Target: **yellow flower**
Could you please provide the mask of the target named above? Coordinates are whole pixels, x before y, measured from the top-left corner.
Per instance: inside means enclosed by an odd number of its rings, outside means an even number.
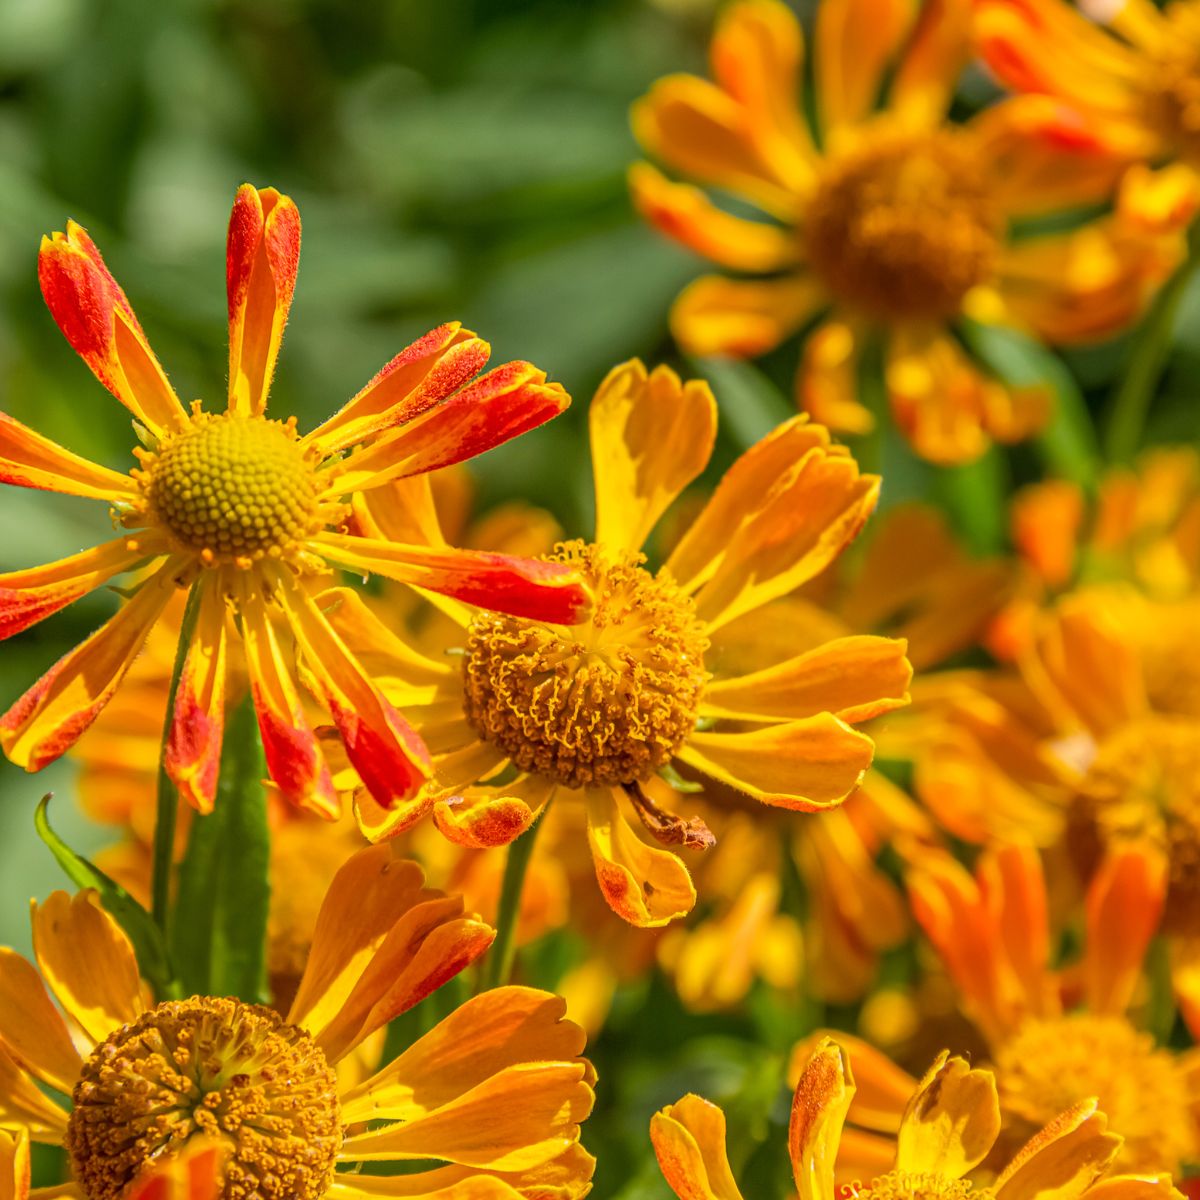
[[[875,1174],[857,1178],[843,1194],[834,1181],[845,1157],[857,1157],[855,1132],[842,1130],[857,1089],[845,1051],[831,1039],[822,1040],[807,1063],[795,1091],[788,1133],[788,1150],[799,1200],[833,1200],[845,1193],[857,1200],[1054,1200],[1150,1200],[1180,1200],[1168,1176],[1107,1175],[1122,1139],[1106,1131],[1106,1118],[1092,1099],[1071,1107],[1042,1128],[987,1185],[976,1186],[972,1177],[992,1150],[1001,1128],[995,1080],[989,1071],[970,1068],[966,1060],[942,1053],[910,1094],[902,1114],[879,1159],[868,1164]],[[720,1108],[693,1094],[659,1111],[651,1120],[651,1138],[664,1177],[680,1200],[742,1200],[725,1148],[725,1117]]]
[[[577,568],[596,598],[590,621],[571,630],[535,620],[483,615],[441,602],[459,628],[440,656],[417,654],[348,590],[324,598],[332,627],[375,665],[389,698],[411,710],[432,750],[437,783],[416,797],[399,823],[414,823],[430,811],[445,835],[465,845],[504,845],[524,831],[554,794],[584,806],[597,879],[613,910],[637,925],[661,925],[691,909],[696,896],[688,871],[674,853],[643,843],[621,813],[628,803],[660,843],[703,847],[713,839],[706,827],[667,811],[674,794],[657,773],[677,760],[684,769],[778,808],[809,812],[835,805],[857,786],[872,758],[873,742],[852,725],[905,703],[911,672],[901,641],[871,637],[837,638],[812,648],[781,643],[772,666],[752,673],[727,672],[722,665],[723,631],[736,619],[759,610],[817,575],[849,544],[876,503],[878,478],[861,475],[849,453],[803,417],[785,423],[738,459],[657,573],[645,569],[640,549],[665,509],[706,466],[715,438],[715,405],[707,386],[632,362],[614,369],[597,393],[589,414],[597,509],[596,541],[563,542],[551,559]],[[356,511],[361,527],[385,535],[402,524],[438,531],[429,493],[406,483],[365,496]]]
[[[551,1186],[568,1199],[587,1191],[593,1162],[578,1144],[579,1124],[591,1109],[593,1072],[581,1055],[583,1031],[563,1019],[564,1003],[548,993],[517,987],[496,989],[470,999],[374,1074],[352,1086],[340,1085],[333,1068],[365,1040],[476,959],[490,944],[495,931],[462,912],[462,900],[425,888],[419,867],[396,858],[388,847],[368,847],[350,858],[333,881],[323,905],[304,976],[288,1015],[223,996],[149,1002],[143,994],[131,945],[89,890],[72,897],[60,891],[33,909],[33,939],[38,968],[11,950],[0,951],[0,1125],[66,1148],[74,1187],[87,1200],[118,1200],[146,1165],[172,1156],[204,1137],[223,1149],[221,1196],[274,1200],[363,1200],[371,1196],[512,1198],[544,1195]],[[345,1173],[342,1164],[430,1161],[446,1164],[399,1176]],[[69,1112],[39,1088],[39,1082],[72,1099]],[[57,1011],[41,979],[45,979],[67,1017]]]
[[[564,391],[527,363],[510,363],[470,382],[487,361],[489,346],[454,323],[437,328],[401,353],[337,413],[306,435],[264,413],[295,283],[300,247],[300,217],[290,198],[244,184],[232,206],[227,255],[230,343],[228,407],[219,414],[182,406],[151,350],[128,302],[86,232],[76,225],[43,241],[38,265],[43,294],[63,333],[98,378],[135,417],[140,467],[125,475],[81,458],[0,413],[0,481],[107,501],[124,532],[109,543],[45,566],[0,575],[0,637],[11,637],[124,572],[142,571],[130,598],[104,626],[61,660],[0,719],[0,745],[15,763],[37,771],[67,750],[113,696],[131,662],[179,588],[189,588],[197,625],[188,647],[165,757],[167,769],[185,797],[203,812],[213,804],[221,747],[227,662],[233,655],[227,614],[235,613],[271,778],[289,800],[329,816],[339,809],[329,770],[303,708],[287,648],[294,639],[308,679],[380,811],[419,791],[429,773],[428,753],[400,714],[388,703],[311,599],[311,580],[338,565],[552,620],[578,620],[587,598],[567,568],[437,547],[382,544],[344,531],[351,497],[394,480],[458,462],[556,416],[569,402]]]
[[[705,276],[689,286],[674,305],[671,328],[689,352],[757,357],[812,323],[795,384],[799,403],[833,429],[859,433],[872,427],[875,417],[858,399],[857,376],[881,341],[886,388],[894,420],[922,456],[938,462],[968,462],[993,439],[1016,441],[1044,426],[1050,399],[1042,387],[1006,387],[971,358],[955,335],[964,320],[1023,330],[1051,343],[1098,341],[1127,327],[1184,253],[1180,228],[1195,206],[1191,181],[1139,172],[1122,183],[1114,213],[1068,231],[1013,239],[1013,222],[1108,196],[1120,166],[1076,114],[1046,97],[1014,97],[957,126],[944,119],[956,79],[970,57],[969,0],[914,5],[900,0],[824,0],[817,8],[813,62],[817,124],[812,128],[800,105],[802,37],[797,19],[780,0],[743,0],[724,11],[710,47],[714,83],[685,74],[665,78],[634,107],[634,130],[645,149],[675,172],[743,200],[767,216],[766,222],[721,209],[696,185],[671,181],[645,162],[630,173],[634,200],[643,215],[671,237],[741,277]]]

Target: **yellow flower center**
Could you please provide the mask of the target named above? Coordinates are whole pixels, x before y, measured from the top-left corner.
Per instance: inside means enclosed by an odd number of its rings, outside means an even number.
[[[974,1187],[970,1181],[932,1173],[894,1171],[873,1178],[867,1185],[856,1182],[845,1188],[845,1194],[858,1200],[990,1200],[992,1194],[988,1189]]]
[[[1000,224],[990,201],[982,167],[961,135],[883,131],[830,159],[807,211],[804,238],[810,262],[837,301],[879,320],[946,318],[957,312],[966,293],[990,276],[997,253]]]
[[[1039,1128],[1077,1101],[1094,1096],[1108,1117],[1110,1129],[1126,1138],[1119,1161],[1123,1170],[1177,1172],[1184,1161],[1194,1159],[1197,1147],[1190,1122],[1190,1093],[1182,1065],[1170,1052],[1156,1048],[1150,1035],[1137,1030],[1122,1017],[1076,1014],[1054,1019],[1028,1021],[996,1054],[996,1076],[1003,1108]]]
[[[641,556],[612,561],[599,546],[576,541],[560,545],[550,559],[575,566],[596,595],[594,611],[587,624],[570,628],[490,613],[478,615],[469,631],[464,664],[465,714],[481,737],[498,745],[520,769],[545,775],[568,787],[630,784],[647,779],[668,761],[694,727],[701,693],[707,678],[703,658],[708,642],[690,599],[667,578],[653,576],[639,565]]]
[[[194,997],[184,1001],[166,1001],[110,1035],[86,1060],[74,1093],[66,1140],[76,1180],[89,1200],[117,1200],[149,1159],[177,1150],[195,1134],[207,1135],[226,1146],[223,1200],[316,1200],[328,1191],[343,1136],[335,1075],[307,1032],[285,1023],[274,1011],[224,998]]]
[[[148,511],[179,542],[210,560],[232,561],[282,555],[322,527],[318,509],[315,464],[298,442],[292,424],[232,413],[208,414],[196,411],[185,429],[167,438],[154,455],[146,457],[141,481]]]

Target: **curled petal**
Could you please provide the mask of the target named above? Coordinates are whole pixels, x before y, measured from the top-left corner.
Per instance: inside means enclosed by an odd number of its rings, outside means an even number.
[[[991,1149],[1000,1131],[1000,1111],[995,1079],[990,1071],[974,1069],[961,1057],[949,1058],[944,1051],[922,1081],[903,1114],[897,1139],[896,1170],[904,1172],[925,1173],[957,1179],[978,1165]]]
[[[478,788],[438,800],[433,811],[435,823],[442,834],[450,841],[467,848],[482,849],[508,845],[528,830],[537,814],[521,796],[503,793],[509,789]]]
[[[138,492],[130,477],[101,466],[70,452],[0,411],[0,482],[66,494],[113,501],[133,498]]]
[[[734,1178],[727,1157],[725,1116],[720,1108],[695,1094],[689,1094],[655,1114],[650,1123],[650,1135],[659,1166],[667,1183],[681,1200],[743,1200]]]
[[[788,1144],[794,1179],[800,1200],[835,1200],[834,1165],[847,1112],[855,1094],[854,1079],[844,1052],[833,1039],[825,1038],[817,1045],[802,1072],[794,1094],[789,1125]]]

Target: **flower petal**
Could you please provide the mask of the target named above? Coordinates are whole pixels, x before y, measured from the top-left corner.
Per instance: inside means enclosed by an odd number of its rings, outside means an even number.
[[[866,434],[874,428],[875,417],[858,399],[858,374],[863,334],[853,323],[832,315],[809,333],[805,340],[801,361],[796,377],[796,393],[799,406],[816,420],[832,429],[851,434]]]
[[[131,499],[137,495],[137,487],[132,479],[74,454],[0,411],[0,482],[14,485],[103,500]]]
[[[707,382],[692,380],[684,384],[672,369],[661,365],[648,375],[641,361],[635,359],[613,369],[599,387],[588,413],[596,505],[596,543],[622,550],[639,551],[662,514],[687,485],[702,472],[711,455],[716,435],[716,403]]]
[[[229,409],[249,416],[265,412],[268,394],[293,295],[300,254],[301,228],[299,213],[293,201],[273,188],[258,189],[245,183],[238,190],[231,212],[227,240],[227,288],[229,323]]]
[[[135,538],[125,535],[91,549],[45,565],[0,574],[0,640],[14,636],[70,604],[115,576],[129,570],[150,555],[166,549],[166,542],[153,538]]]
[[[659,1166],[667,1183],[681,1200],[742,1200],[742,1195],[733,1177],[727,1156],[725,1115],[720,1108],[695,1094],[689,1094],[655,1114],[650,1121],[650,1136]]]
[[[889,109],[911,126],[928,129],[936,127],[946,115],[960,75],[972,57],[971,32],[971,5],[960,0],[927,0],[922,6],[891,84]]]
[[[14,763],[35,772],[57,759],[74,744],[113,695],[152,627],[170,600],[178,564],[168,561],[154,576],[142,583],[133,597],[103,626],[60,660],[0,718],[0,745]]]
[[[20,1128],[16,1133],[0,1130],[0,1200],[27,1200],[30,1184],[30,1152],[28,1131]]]
[[[57,890],[41,905],[31,905],[34,953],[43,978],[68,1014],[94,1044],[100,1043],[117,1028],[136,1019],[143,1010],[139,972],[133,948],[126,934],[100,905],[98,893],[89,888],[73,896]]]
[[[670,316],[672,334],[684,350],[694,355],[726,355],[742,358],[758,357],[777,346],[803,326],[827,301],[826,289],[812,275],[794,274],[776,279],[746,280],[713,275],[701,277],[687,286],[676,300]]]
[[[0,1126],[25,1128],[34,1140],[61,1146],[66,1135],[68,1120],[67,1113],[45,1095],[2,1045],[0,1045]]]
[[[882,1052],[865,1040],[843,1031],[826,1030],[813,1033],[793,1049],[788,1075],[798,1081],[805,1067],[821,1043],[832,1039],[843,1051],[847,1062],[853,1065],[854,1092],[847,1115],[852,1122],[878,1132],[893,1134],[898,1130],[901,1117],[919,1082]]]
[[[1107,1119],[1103,1113],[1096,1111],[1096,1100],[1083,1100],[1053,1120],[1022,1148],[996,1180],[994,1191],[997,1200],[1073,1200],[1082,1195],[1113,1161],[1120,1149],[1122,1140],[1118,1135],[1106,1132]]]
[[[924,1077],[905,1110],[897,1137],[896,1170],[907,1173],[925,1173],[956,1179],[960,1178],[980,1163],[991,1149],[1000,1131],[1001,1119],[995,1079],[990,1071],[970,1068],[966,1060],[958,1056],[951,1058],[944,1051]]]
[[[739,733],[693,733],[677,754],[682,760],[698,770],[768,805],[812,813],[841,801],[859,785],[874,755],[874,742],[829,713]]]
[[[424,546],[413,546],[328,532],[314,540],[324,555],[350,570],[378,575],[451,596],[470,604],[535,620],[570,625],[585,618],[592,600],[574,570],[563,564],[537,561],[488,552]]]
[[[0,950],[0,1045],[18,1064],[61,1093],[70,1095],[79,1076],[82,1060],[72,1041],[66,1025],[50,998],[37,971],[29,961],[9,948],[3,946]]]
[[[147,428],[159,435],[182,426],[186,414],[149,346],[126,297],[106,267],[98,249],[82,227],[69,220],[66,231],[41,240],[38,269],[40,286],[46,303],[64,336],[101,382]]]
[[[434,810],[434,820],[440,832],[451,842],[468,848],[483,849],[508,845],[528,830],[544,804],[547,790],[543,781],[534,776],[528,776],[514,784],[496,787],[469,788],[437,801]],[[526,791],[524,797],[517,791]]]
[[[696,894],[689,872],[680,858],[667,850],[644,843],[636,836],[621,813],[616,791],[595,789],[586,793],[589,843],[600,888],[610,907],[625,920],[641,928],[658,927],[687,914],[695,904]]]
[[[136,1176],[122,1200],[217,1200],[223,1193],[224,1177],[221,1167],[224,1156],[224,1147],[203,1137],[193,1137],[177,1155],[158,1155]]]
[[[794,720],[830,711],[847,723],[857,723],[906,704],[912,675],[904,640],[863,635],[837,639],[805,653],[749,675],[712,681],[702,695],[701,715],[747,720]]]
[[[449,1166],[433,1170],[401,1175],[383,1176],[344,1173],[335,1175],[327,1195],[333,1200],[365,1200],[372,1197],[404,1197],[408,1200],[520,1200],[527,1195],[540,1196],[538,1191],[530,1193],[515,1188],[508,1180],[493,1174],[480,1173],[469,1167]],[[584,1196],[589,1189],[586,1184],[577,1195]]]
[[[788,1134],[788,1149],[799,1200],[835,1200],[834,1165],[847,1112],[855,1094],[854,1078],[844,1051],[834,1040],[826,1038],[818,1044],[802,1072],[793,1097]]]

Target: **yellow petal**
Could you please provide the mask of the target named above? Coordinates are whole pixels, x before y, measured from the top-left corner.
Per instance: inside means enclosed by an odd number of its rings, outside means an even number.
[[[823,1039],[817,1046],[801,1074],[794,1094],[789,1125],[788,1147],[799,1200],[834,1200],[836,1193],[834,1183],[834,1167],[845,1119],[855,1091],[854,1078],[844,1052],[833,1039]]]
[[[804,325],[827,301],[826,288],[812,276],[797,274],[775,279],[731,279],[714,275],[701,277],[687,286],[677,299],[671,311],[670,321],[672,333],[682,348],[695,355],[725,355],[742,358],[758,357],[780,344]]]
[[[1086,1100],[1077,1104],[1052,1121],[1023,1147],[1000,1175],[994,1186],[995,1200],[1076,1200],[1104,1172],[1120,1150],[1122,1138],[1106,1131],[1107,1117],[1096,1110],[1096,1100]]]
[[[29,1194],[30,1172],[29,1134],[23,1129],[13,1133],[0,1129],[0,1200],[26,1200]]]
[[[689,1094],[655,1114],[650,1123],[650,1135],[659,1166],[667,1183],[681,1200],[743,1200],[733,1176],[727,1157],[725,1116],[720,1108],[695,1094]]]
[[[903,1114],[897,1139],[896,1170],[903,1172],[935,1174],[953,1179],[960,1178],[980,1163],[990,1150],[1000,1132],[1000,1112],[995,1080],[992,1072],[971,1068],[962,1057],[949,1058],[944,1052],[927,1073]]]
[[[47,1097],[4,1048],[0,1045],[0,1126],[26,1128],[33,1140],[62,1146],[67,1130],[68,1114]]]
[[[72,1041],[62,1017],[50,999],[36,970],[31,963],[10,948],[0,948],[0,1044],[26,1069],[60,1092],[70,1094],[78,1078],[82,1060]]]

